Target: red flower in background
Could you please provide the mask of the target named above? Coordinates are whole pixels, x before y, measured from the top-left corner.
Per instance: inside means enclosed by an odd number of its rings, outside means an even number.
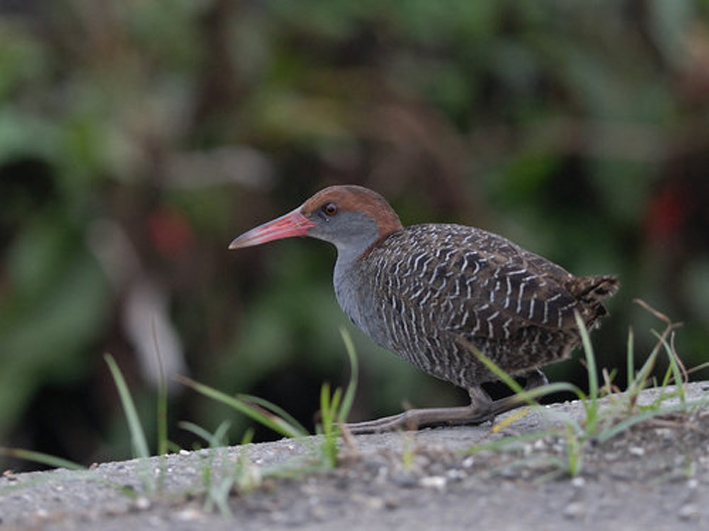
[[[693,204],[687,188],[682,186],[682,182],[667,181],[650,203],[645,224],[648,236],[652,241],[666,240],[674,236],[686,222],[690,216]]]
[[[195,239],[194,234],[187,220],[179,211],[165,207],[160,207],[152,212],[148,219],[148,227],[150,238],[159,254],[165,257],[172,257],[182,254],[193,246]]]

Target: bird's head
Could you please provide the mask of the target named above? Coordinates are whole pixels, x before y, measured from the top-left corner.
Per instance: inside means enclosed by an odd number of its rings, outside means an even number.
[[[386,236],[403,228],[398,216],[382,196],[366,188],[352,185],[330,186],[317,193],[299,207],[281,217],[263,224],[243,234],[232,241],[228,249],[235,249],[263,244],[270,241],[297,236],[308,236],[327,241],[335,245],[340,253],[357,253],[359,257],[372,245]]]

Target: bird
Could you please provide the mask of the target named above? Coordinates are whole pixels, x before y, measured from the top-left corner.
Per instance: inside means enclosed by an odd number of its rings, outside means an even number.
[[[619,290],[619,279],[613,275],[575,276],[560,266],[490,231],[457,224],[432,223],[404,226],[395,211],[379,193],[358,185],[337,185],[322,189],[289,213],[243,233],[230,243],[229,250],[239,249],[291,237],[306,236],[332,243],[338,251],[332,280],[337,301],[350,320],[374,342],[431,375],[465,389],[471,398],[469,406],[411,409],[389,417],[344,425],[354,434],[416,429],[427,427],[480,424],[526,403],[518,394],[493,400],[481,385],[499,380],[481,359],[480,353],[508,374],[522,380],[527,391],[548,383],[541,367],[567,358],[582,343],[577,315],[588,330],[596,328],[607,311],[602,302]]]

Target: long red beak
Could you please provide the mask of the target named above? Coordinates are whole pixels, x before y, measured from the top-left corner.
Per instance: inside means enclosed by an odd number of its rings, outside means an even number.
[[[229,250],[259,245],[270,241],[297,236],[306,236],[309,229],[316,225],[302,214],[299,207],[291,212],[274,220],[265,223],[241,235],[232,241],[229,246]]]

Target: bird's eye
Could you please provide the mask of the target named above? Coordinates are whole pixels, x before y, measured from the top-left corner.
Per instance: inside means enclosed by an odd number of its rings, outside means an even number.
[[[322,207],[322,211],[328,216],[332,216],[336,215],[338,211],[338,207],[337,204],[333,203],[327,203]]]

